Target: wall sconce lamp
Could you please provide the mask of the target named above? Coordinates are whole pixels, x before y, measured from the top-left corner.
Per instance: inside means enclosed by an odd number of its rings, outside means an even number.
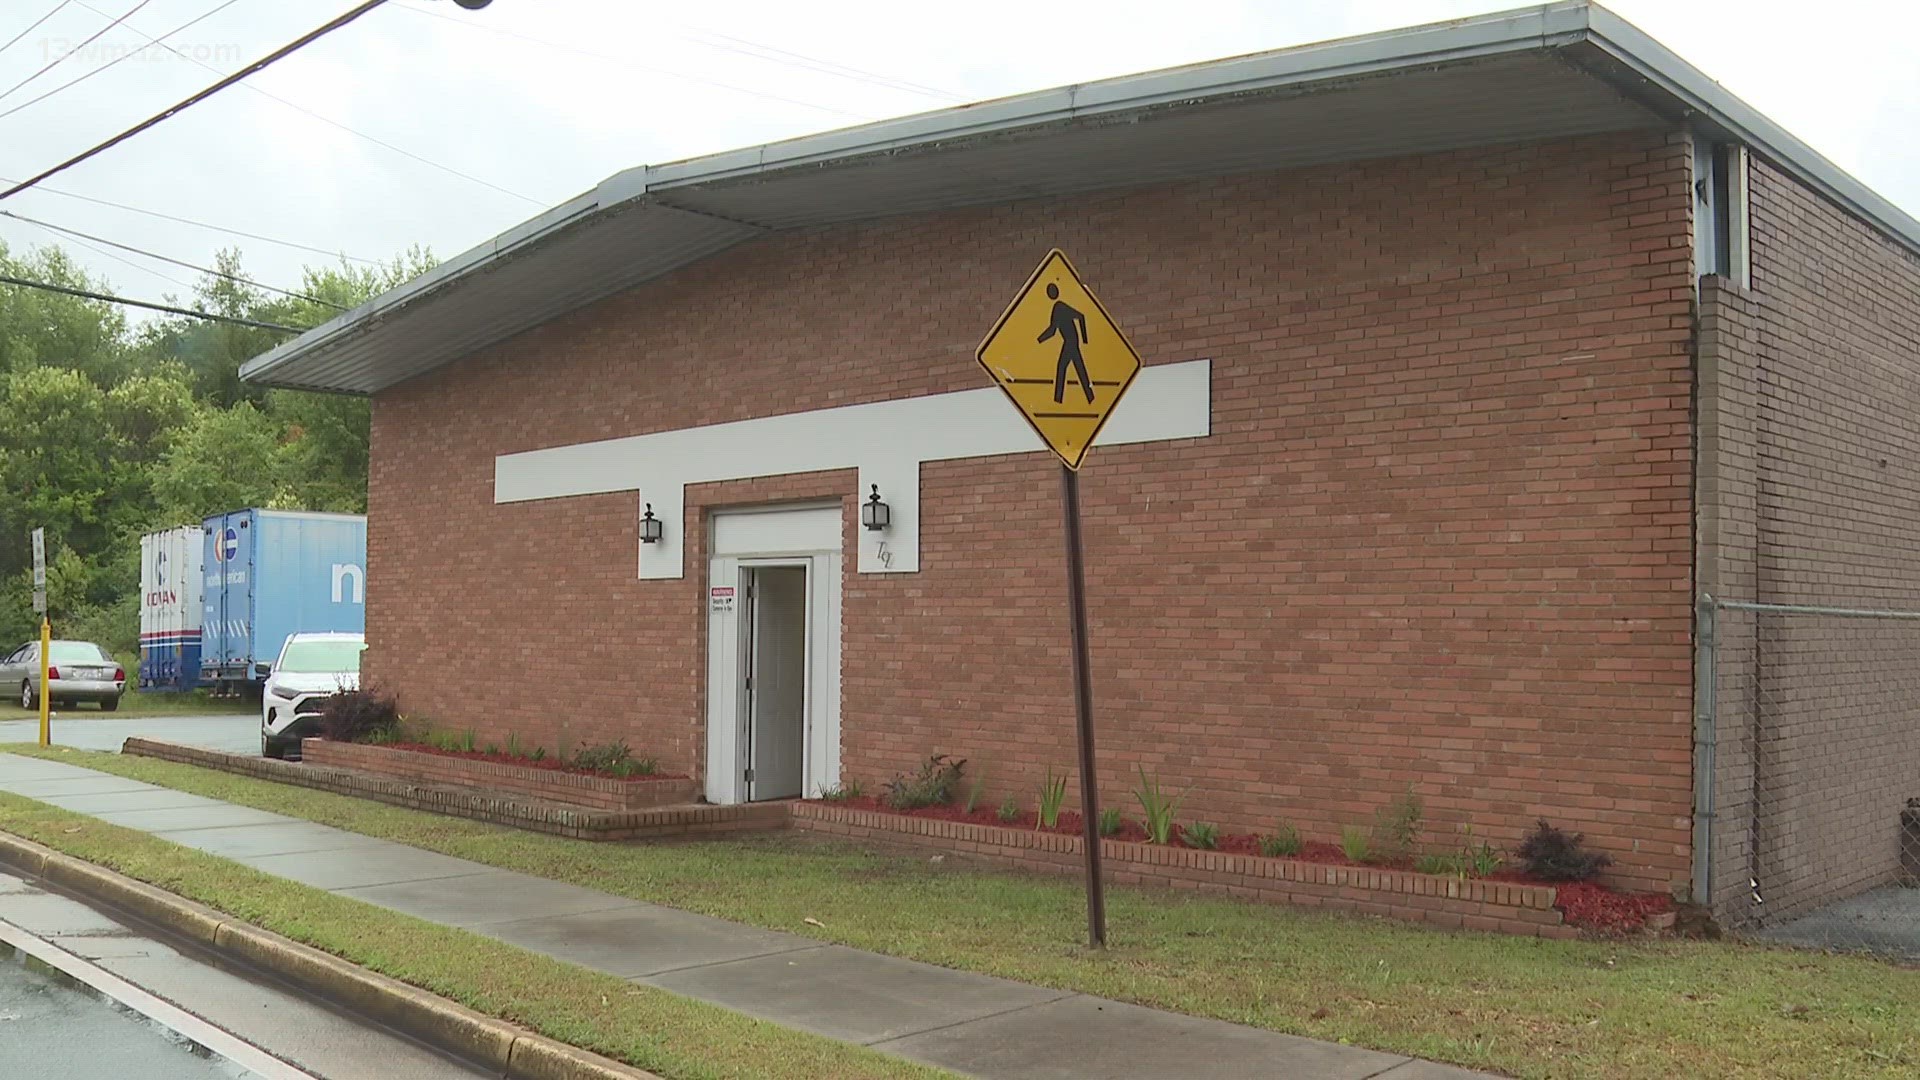
[[[656,518],[650,504],[646,503],[645,512],[640,522],[640,534],[641,542],[645,544],[652,544],[660,542],[663,536],[663,522]]]
[[[861,505],[861,521],[864,528],[873,531],[886,530],[890,524],[890,507],[886,502],[882,501],[878,492],[877,484],[874,484],[867,502]]]

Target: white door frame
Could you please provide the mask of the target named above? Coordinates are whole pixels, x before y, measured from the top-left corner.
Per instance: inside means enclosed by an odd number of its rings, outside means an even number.
[[[839,541],[844,528],[840,503],[825,506],[775,507],[723,512],[713,515],[708,607],[709,611],[706,798],[715,805],[747,801],[747,711],[742,686],[745,569],[764,566],[799,566],[807,569],[807,678],[802,796],[815,797],[838,784],[840,763],[840,618],[843,556]]]

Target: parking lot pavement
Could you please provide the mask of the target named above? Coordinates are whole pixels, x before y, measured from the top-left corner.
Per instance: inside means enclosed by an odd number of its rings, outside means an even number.
[[[127,738],[138,736],[233,753],[258,753],[260,720],[254,714],[161,717],[140,719],[104,719],[88,713],[84,719],[63,719],[57,716],[51,721],[52,741],[57,745],[93,750],[118,751]],[[36,720],[0,721],[0,743],[38,741],[38,725]]]

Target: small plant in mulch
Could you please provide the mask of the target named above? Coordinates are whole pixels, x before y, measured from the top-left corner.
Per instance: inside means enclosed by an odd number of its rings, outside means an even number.
[[[1017,798],[1010,793],[1004,800],[996,812],[997,819],[1004,824],[1011,824],[1017,821],[1021,815]]]
[[[398,727],[399,712],[394,698],[373,689],[360,689],[340,692],[326,699],[319,720],[319,730],[324,739],[341,742],[365,742],[391,737]]]
[[[861,784],[857,781],[850,781],[823,791],[820,797],[822,801],[830,803],[846,803],[862,798],[864,793]]]
[[[910,776],[902,774],[887,783],[882,799],[885,805],[897,810],[909,810],[932,806],[944,806],[952,802],[965,765],[965,759],[956,759],[946,754],[933,754],[921,767],[917,774]]]
[[[658,761],[651,757],[636,757],[624,740],[582,747],[574,753],[573,763],[577,768],[604,773],[618,779],[656,775],[659,771]]]
[[[1422,830],[1424,811],[1422,802],[1410,785],[1407,790],[1377,814],[1368,852],[1375,861],[1383,863],[1401,863],[1411,858],[1418,845]]]
[[[1303,848],[1303,841],[1300,833],[1296,827],[1286,822],[1279,822],[1274,833],[1259,838],[1258,847],[1260,854],[1267,857],[1289,858],[1299,855]]]
[[[1583,882],[1591,880],[1612,863],[1612,859],[1604,853],[1590,851],[1584,847],[1584,834],[1570,833],[1553,826],[1545,819],[1540,819],[1535,827],[1515,850],[1515,854],[1529,876],[1538,880],[1552,882]]]
[[[985,770],[983,769],[976,773],[969,787],[963,808],[965,814],[970,815],[974,813],[985,782]]]
[[[1370,860],[1371,850],[1370,832],[1365,826],[1347,825],[1342,830],[1340,849],[1346,858],[1353,863],[1364,863]]]
[[[1057,827],[1066,792],[1066,774],[1055,775],[1050,765],[1040,793],[1038,812],[1038,828],[1053,829]]]
[[[1149,842],[1163,845],[1169,843],[1174,827],[1174,816],[1182,797],[1164,794],[1157,777],[1149,774],[1142,766],[1136,766],[1141,781],[1134,793],[1142,807],[1145,827]]]
[[[1218,825],[1211,822],[1196,822],[1181,829],[1181,838],[1186,847],[1204,850],[1215,850],[1218,846],[1220,833]]]
[[[1118,808],[1106,807],[1101,809],[1097,825],[1100,837],[1111,837],[1120,832],[1123,823],[1122,814]]]

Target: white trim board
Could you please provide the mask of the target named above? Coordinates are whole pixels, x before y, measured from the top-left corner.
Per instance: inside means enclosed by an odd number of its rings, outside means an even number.
[[[1045,447],[997,387],[802,412],[496,456],[495,504],[636,490],[664,524],[660,543],[638,545],[640,579],[683,578],[686,485],[855,468],[862,502],[874,483],[891,509],[892,527],[879,533],[860,529],[859,573],[916,572],[919,568],[919,471],[921,463],[1036,451]],[[1145,368],[1096,441],[1104,446],[1209,436],[1210,428],[1210,361],[1204,359]]]

